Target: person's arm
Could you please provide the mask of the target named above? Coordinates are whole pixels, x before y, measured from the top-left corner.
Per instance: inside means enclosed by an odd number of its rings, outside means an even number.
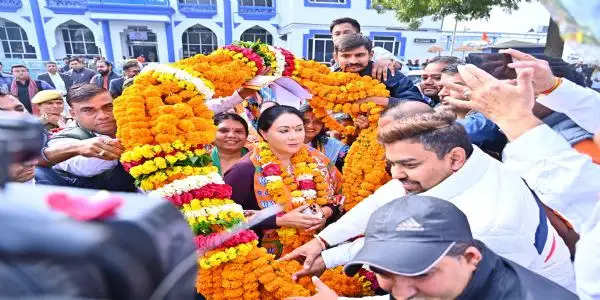
[[[540,125],[526,132],[505,146],[503,154],[504,165],[518,173],[538,195],[543,203],[560,213],[572,223],[576,231],[580,231],[582,225],[590,218],[590,213],[598,202],[597,196],[600,191],[600,165],[594,164],[589,156],[580,153],[573,149],[561,136],[546,125]]]
[[[396,72],[393,77],[391,75],[385,83],[390,93],[389,101],[388,106],[395,106],[400,102],[406,100],[415,100],[425,102],[419,89],[405,76],[401,72]]]
[[[487,118],[482,114],[478,112],[474,112],[466,115],[464,119],[457,119],[457,122],[463,125],[473,144],[480,146],[486,143],[492,142],[493,143],[499,143],[503,142],[506,143],[506,138],[499,129],[497,125]]]
[[[391,180],[379,188],[371,195],[364,199],[344,215],[336,222],[323,229],[318,235],[330,245],[335,245],[339,244],[364,233],[370,215],[378,208],[395,199],[404,195],[405,191],[401,183],[397,180]]]
[[[260,209],[256,199],[254,187],[254,174],[255,170],[251,161],[244,158],[243,160],[232,166],[225,174],[223,178],[225,183],[232,187],[232,194],[231,199],[242,206],[244,210],[256,210]],[[277,228],[276,221],[276,216],[271,216],[253,227],[254,230],[272,229]]]
[[[552,92],[546,96],[541,96],[537,98],[537,102],[555,111],[564,113],[578,125],[589,132],[596,132],[600,131],[600,94],[592,89],[588,88],[582,87],[566,79],[562,79],[562,83]]]
[[[233,96],[218,98],[214,98],[207,101],[206,102],[207,107],[213,111],[216,114],[227,111],[243,101],[247,97],[256,92],[257,91],[242,88],[238,91],[234,92]]]
[[[56,139],[48,141],[48,146],[43,153],[50,162],[57,162],[52,168],[64,171],[78,176],[87,177],[91,177],[102,173],[113,168],[118,165],[118,159],[123,150],[121,145],[115,140],[105,137],[97,137],[92,139],[82,140],[67,138]],[[61,162],[60,159],[66,159]]]
[[[326,267],[329,269],[348,263],[362,248],[364,244],[364,238],[359,238],[349,243],[345,243],[332,248],[320,252]]]

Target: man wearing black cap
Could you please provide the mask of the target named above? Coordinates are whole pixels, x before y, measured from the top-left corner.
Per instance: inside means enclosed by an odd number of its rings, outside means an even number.
[[[473,238],[467,218],[463,212],[451,203],[434,197],[413,195],[400,198],[380,207],[371,215],[366,229],[364,244],[361,250],[344,268],[346,274],[353,277],[364,264],[376,274],[379,285],[395,299],[412,299],[416,297],[443,299],[525,299],[530,300],[541,299],[578,299],[576,295],[555,283],[515,263],[496,254],[481,242]],[[311,298],[295,298],[298,299],[338,299],[334,293],[318,281],[319,293]],[[387,299],[389,295],[371,298]]]

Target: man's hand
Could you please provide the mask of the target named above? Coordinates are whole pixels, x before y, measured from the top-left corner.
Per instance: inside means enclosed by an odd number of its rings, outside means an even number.
[[[312,281],[318,293],[313,296],[309,297],[289,297],[285,299],[288,300],[334,300],[338,298],[338,296],[335,292],[335,291],[330,288],[322,282],[321,282],[319,278],[313,276]]]
[[[373,64],[371,77],[375,78],[383,82],[387,81],[388,77],[387,75],[387,71],[389,70],[393,76],[398,68],[398,65],[395,60],[387,59],[382,59],[375,61]],[[401,69],[401,64],[400,67]]]
[[[498,52],[512,55],[513,63],[508,64],[508,67],[514,68],[517,73],[518,74],[526,69],[532,69],[533,71],[532,81],[535,94],[540,94],[545,91],[548,90],[554,86],[556,79],[551,70],[548,61],[537,59],[531,55],[512,49],[503,49]]]
[[[241,98],[244,99],[248,98],[248,97],[252,96],[257,93],[257,91],[253,89],[247,88],[241,88],[237,91]]]
[[[363,129],[368,128],[369,124],[369,121],[367,116],[361,114],[361,115],[358,116],[353,120],[356,127],[360,129]]]
[[[312,275],[319,276],[326,270],[326,267],[323,259],[322,256],[318,256],[314,261],[310,267],[308,269],[304,268],[300,270],[293,274],[292,275],[292,280],[297,281],[299,278]]]
[[[375,103],[375,104],[383,106],[388,106],[389,102],[389,98],[387,97],[375,96],[371,96],[373,97],[368,97],[363,99],[357,100],[356,103],[371,102]]]
[[[279,259],[284,261],[286,260],[297,259],[303,257],[305,258],[302,271],[306,271],[308,273],[309,270],[314,270],[313,263],[315,263],[316,259],[319,258],[322,260],[320,257],[321,251],[325,250],[320,241],[315,238],[282,257]],[[295,275],[299,273],[293,274]]]
[[[105,160],[118,160],[124,151],[123,147],[118,140],[106,137],[96,137],[91,139],[81,140],[78,149],[79,155],[87,157],[94,157],[99,158]]]
[[[8,172],[8,176],[10,181],[21,182],[21,183],[29,181],[34,177],[35,173],[35,166],[30,164],[20,163],[14,163],[9,166]]]
[[[465,65],[458,68],[461,76],[465,82],[466,86],[454,84],[448,84],[447,86],[464,94],[469,101],[464,101],[445,98],[445,101],[453,105],[478,111],[497,124],[504,132],[511,141],[517,138],[526,131],[539,125],[542,122],[533,115],[532,109],[535,102],[532,79],[533,75],[533,70],[529,68],[520,71],[515,85],[510,82],[496,79],[488,73],[472,65]]]

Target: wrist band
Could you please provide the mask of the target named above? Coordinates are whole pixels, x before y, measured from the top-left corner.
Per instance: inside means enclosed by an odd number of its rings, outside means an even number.
[[[549,89],[542,92],[541,93],[541,94],[546,95],[548,95],[558,88],[562,82],[563,79],[560,77],[555,77],[555,82],[553,86]]]

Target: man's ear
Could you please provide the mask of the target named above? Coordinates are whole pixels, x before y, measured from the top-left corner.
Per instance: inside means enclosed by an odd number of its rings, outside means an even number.
[[[372,49],[369,53],[369,60],[373,60],[374,52]]]
[[[450,150],[450,152],[446,154],[446,157],[448,157],[450,161],[450,169],[454,172],[458,171],[465,164],[467,157],[466,152],[463,148],[459,147],[454,147],[454,148]]]
[[[464,254],[463,255],[468,265],[473,267],[473,271],[477,266],[482,259],[483,257],[482,253],[475,247],[471,246],[466,249]]]

